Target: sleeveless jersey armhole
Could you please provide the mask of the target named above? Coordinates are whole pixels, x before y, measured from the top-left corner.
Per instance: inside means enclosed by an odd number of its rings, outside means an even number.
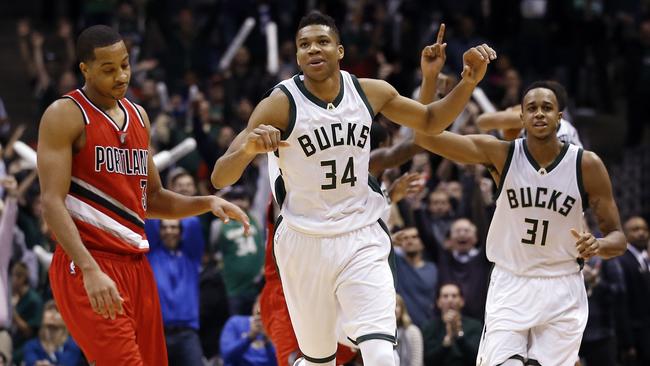
[[[89,125],[90,123],[90,121],[83,108],[75,98],[71,96],[67,95],[63,96],[59,99],[69,99],[73,101],[74,103],[79,109],[83,117],[84,123],[85,125]]]
[[[576,167],[577,183],[579,191],[581,196],[583,211],[589,208],[588,196],[584,188],[582,169],[582,165],[583,149],[579,148],[576,159]]]
[[[515,146],[517,140],[513,140],[515,141],[510,142],[507,157],[500,175],[500,179],[497,191],[494,196],[495,202],[499,198],[500,194],[505,183],[505,180],[514,154]]]
[[[295,101],[293,97],[289,91],[284,85],[280,84],[280,85],[276,86],[285,94],[288,99],[290,108],[288,125],[286,130],[282,131],[281,137],[282,141],[288,139],[292,132],[296,122],[296,105]]]
[[[359,94],[363,101],[370,115],[371,119],[374,119],[375,115],[375,114],[371,105],[369,101],[358,80],[355,75],[350,74],[350,76],[356,89],[358,94]]]

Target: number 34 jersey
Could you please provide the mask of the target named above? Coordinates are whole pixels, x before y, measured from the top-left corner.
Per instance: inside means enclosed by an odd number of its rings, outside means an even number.
[[[370,130],[374,113],[356,77],[341,70],[339,94],[331,103],[324,102],[308,91],[304,84],[302,75],[297,75],[276,85],[289,98],[290,114],[289,126],[281,138],[290,145],[279,148],[276,153],[269,153],[269,174],[274,195],[281,208],[281,213],[287,225],[298,231],[312,235],[332,236],[362,228],[377,221],[385,209],[385,200],[377,183],[369,174]]]
[[[496,210],[490,226],[486,245],[488,259],[498,265],[518,275],[527,276],[559,276],[578,272],[580,268],[577,258],[576,240],[570,232],[572,228],[580,232],[583,228],[583,209],[587,204],[587,198],[583,188],[581,171],[582,149],[577,146],[565,143],[556,159],[547,168],[541,168],[533,158],[527,148],[525,138],[512,141],[502,175],[502,180],[497,195]]]

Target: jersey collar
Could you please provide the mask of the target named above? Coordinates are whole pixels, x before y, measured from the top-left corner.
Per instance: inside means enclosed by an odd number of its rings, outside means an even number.
[[[330,110],[335,108],[339,105],[343,98],[344,92],[344,88],[343,75],[339,72],[340,78],[340,85],[339,92],[335,99],[330,103],[324,101],[320,99],[313,94],[307,89],[301,76],[303,74],[298,74],[293,77],[294,82],[303,95],[308,98],[311,102],[324,109]]]

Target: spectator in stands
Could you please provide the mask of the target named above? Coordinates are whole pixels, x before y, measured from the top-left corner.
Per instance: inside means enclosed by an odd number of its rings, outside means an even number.
[[[424,328],[423,335],[425,347],[424,358],[426,365],[449,366],[475,366],[483,326],[480,321],[462,314],[465,303],[461,287],[455,283],[444,283],[439,290],[437,302],[437,306],[440,311],[440,318],[435,319]]]
[[[491,266],[487,259],[483,245],[479,249],[476,225],[467,219],[462,218],[455,221],[452,225],[449,237],[449,249],[442,251],[437,264],[441,283],[451,282],[460,284],[462,292],[465,296],[464,309],[464,314],[476,319],[483,319],[487,292],[487,283]]]
[[[624,284],[622,270],[618,260],[604,260],[599,257],[593,257],[586,262],[582,271],[587,291],[589,311],[588,320],[580,348],[580,357],[586,361],[586,365],[593,366],[604,366],[615,365],[617,356],[615,327],[616,317],[620,314],[621,306],[620,300],[624,298]]]
[[[277,364],[274,347],[265,334],[260,315],[259,304],[259,300],[255,300],[252,315],[233,315],[227,322],[221,334],[220,339],[221,349],[224,366],[237,366],[241,365],[254,366],[276,366]]]
[[[396,271],[397,279],[396,290],[402,297],[412,320],[415,325],[421,327],[432,319],[435,299],[435,293],[438,283],[438,270],[435,264],[423,258],[424,247],[416,228],[410,227],[395,233],[393,237],[396,248]]]
[[[150,241],[150,250],[147,256],[150,262],[158,288],[163,319],[169,364],[183,366],[202,366],[202,354],[201,345],[198,334],[199,324],[199,273],[204,243],[199,230],[193,230],[194,237],[182,236],[183,228],[180,220],[160,220],[160,236],[162,244],[154,246]]]
[[[422,334],[419,328],[413,324],[408,311],[405,305],[404,300],[400,295],[397,295],[396,300],[397,337],[397,348],[396,350],[399,355],[400,365],[409,366],[423,366],[423,343]]]
[[[216,365],[216,360],[220,354],[220,345],[219,338],[215,336],[221,334],[223,328],[229,317],[229,313],[227,297],[221,269],[218,263],[211,258],[205,262],[200,277],[200,328],[199,332],[204,355],[208,361],[208,365]]]
[[[12,324],[11,320],[10,301],[11,296],[10,289],[6,287],[9,283],[8,277],[10,260],[13,250],[13,237],[18,208],[17,199],[17,184],[15,178],[8,176],[2,179],[2,185],[7,193],[4,203],[0,200],[1,211],[0,222],[0,352],[4,357],[7,364],[11,364],[12,346],[12,340],[8,331]]]
[[[37,337],[24,344],[24,358],[25,366],[46,366],[50,365],[65,366],[75,366],[79,365],[82,358],[82,354],[80,349],[69,335],[65,324],[53,300],[50,300],[44,305],[41,326]]]
[[[454,219],[454,215],[451,204],[449,195],[445,192],[441,190],[436,190],[429,194],[427,208],[421,208],[418,201],[413,204],[415,221],[427,249],[428,256],[433,260],[437,260],[438,255],[444,248],[445,242]]]
[[[244,235],[244,227],[234,220],[224,223],[218,220],[213,221],[210,234],[210,241],[221,255],[223,262],[223,276],[227,292],[230,314],[235,315],[250,314],[255,300],[261,289],[262,269],[264,261],[264,242],[262,236],[262,229],[253,217],[250,217],[250,227],[248,236]],[[242,186],[235,186],[225,189],[222,197],[237,205],[246,212],[250,210],[251,200],[249,193]]]
[[[31,287],[28,277],[29,273],[28,267],[22,262],[18,262],[13,265],[11,273],[13,315],[13,326],[14,330],[12,339],[13,341],[13,361],[18,364],[23,360],[23,344],[30,338],[37,334],[41,321],[43,302],[40,295]]]
[[[636,216],[628,219],[624,225],[624,231],[628,242],[627,251],[619,259],[624,275],[626,294],[619,341],[622,351],[622,356],[626,366],[635,366],[650,365],[650,268],[648,260],[648,245],[650,236],[647,223],[643,218]]]
[[[185,169],[179,167],[171,170],[168,176],[167,185],[171,191],[188,196],[194,196],[197,192],[194,179],[192,175],[188,173]],[[200,215],[193,217],[187,217],[180,220],[183,228],[182,235],[182,241],[190,243],[198,247],[205,248],[205,243]],[[160,220],[156,219],[150,219],[145,221],[145,230],[151,247],[161,247],[160,224]]]

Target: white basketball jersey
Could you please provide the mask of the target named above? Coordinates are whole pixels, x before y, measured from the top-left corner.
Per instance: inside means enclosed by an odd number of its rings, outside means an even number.
[[[578,272],[580,268],[575,240],[570,231],[572,228],[581,231],[583,216],[583,205],[587,205],[587,198],[582,185],[581,168],[582,149],[574,145],[565,143],[560,153],[553,163],[545,169],[539,167],[527,149],[525,139],[517,139],[511,143],[510,149],[503,171],[496,204],[496,210],[490,226],[486,246],[488,259],[496,264],[518,275],[527,276],[558,276]]]
[[[281,207],[281,213],[287,225],[298,231],[312,235],[335,235],[358,229],[377,221],[383,213],[386,203],[378,183],[369,177],[370,129],[374,113],[356,78],[342,70],[340,92],[332,103],[326,103],[310,93],[304,85],[302,75],[297,75],[280,83],[275,87],[282,90],[290,101],[290,118],[288,130],[283,132],[282,139],[289,143],[289,147],[280,147],[277,153],[269,153],[269,173],[274,196]]]

